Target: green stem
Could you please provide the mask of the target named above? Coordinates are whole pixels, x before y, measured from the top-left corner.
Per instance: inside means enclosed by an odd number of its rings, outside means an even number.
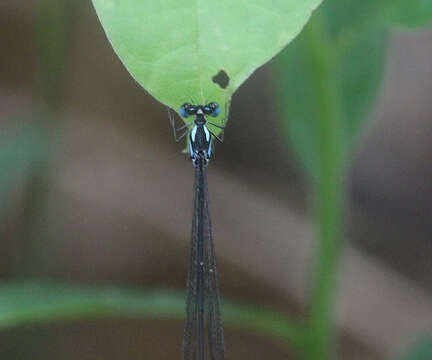
[[[344,206],[343,191],[343,144],[341,99],[340,88],[337,76],[337,59],[333,58],[334,51],[329,51],[333,45],[322,18],[317,14],[310,23],[305,30],[305,35],[307,49],[310,55],[308,59],[310,68],[316,81],[315,96],[315,118],[317,122],[317,137],[319,165],[313,185],[319,240],[317,259],[307,323],[308,327],[307,343],[305,347],[305,358],[309,360],[324,360],[334,358],[334,302],[337,268],[340,251],[340,245],[343,234],[343,210]]]

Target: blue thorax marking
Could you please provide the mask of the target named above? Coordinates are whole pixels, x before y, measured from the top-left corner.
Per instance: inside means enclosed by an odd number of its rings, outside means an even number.
[[[202,158],[206,162],[210,159],[211,155],[212,145],[211,146],[212,140],[211,135],[209,130],[205,124],[205,119],[203,114],[198,114],[195,120],[195,124],[192,129],[190,133],[189,139],[190,147],[190,153],[191,159],[195,162],[198,158]]]

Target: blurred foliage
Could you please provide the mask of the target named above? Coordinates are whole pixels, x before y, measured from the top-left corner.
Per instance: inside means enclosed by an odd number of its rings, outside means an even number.
[[[337,137],[341,147],[337,151],[345,153],[352,148],[355,137],[366,117],[369,106],[373,100],[380,82],[386,53],[386,30],[375,1],[351,2],[352,6],[342,5],[342,0],[324,2],[305,29],[274,62],[275,81],[279,86],[280,121],[285,138],[289,140],[308,172],[315,177],[319,176],[320,156],[319,143],[322,136],[322,118],[331,110],[332,115],[330,131]]]
[[[62,321],[75,318],[113,317],[117,316],[149,319],[156,318],[183,319],[185,307],[185,297],[184,293],[172,290],[156,290],[146,291],[113,287],[107,287],[101,288],[37,282],[25,282],[23,283],[14,283],[0,284],[0,328],[18,326],[24,324],[53,321]],[[285,342],[299,342],[302,335],[298,328],[283,314],[257,307],[225,301],[223,305],[224,321],[228,325],[245,330],[254,331]]]
[[[390,23],[399,26],[413,28],[415,27],[427,25],[432,23],[432,1],[428,0],[392,0],[392,3],[386,9],[385,13]]]
[[[300,35],[276,60],[274,65],[275,81],[279,86],[278,96],[281,123],[284,136],[288,139],[311,177],[312,189],[315,195],[314,205],[319,238],[319,253],[314,274],[308,317],[309,342],[304,348],[304,357],[310,359],[330,358],[334,356],[333,337],[335,278],[343,230],[343,215],[344,211],[343,184],[346,156],[359,129],[378,86],[385,57],[385,31],[378,13],[374,17],[371,11],[378,11],[375,3],[366,1],[362,2],[351,2],[351,6],[341,1],[330,1],[323,4],[312,17],[311,21]],[[373,16],[366,17],[364,11]],[[371,23],[371,19],[377,19],[376,23]]]
[[[71,2],[66,0],[38,0],[35,25],[35,41],[38,48],[39,66],[41,89],[44,102],[51,110],[55,110],[60,104],[63,84],[65,80],[65,74],[68,44],[68,38],[70,26],[71,13],[75,2]]]
[[[17,181],[21,177],[23,179],[34,171],[37,171],[39,166],[44,162],[48,153],[47,136],[46,132],[38,126],[30,125],[17,132],[3,130],[0,134],[0,162],[2,169],[0,176],[0,200],[1,206],[0,211],[3,211],[7,204],[7,198],[12,193]],[[22,115],[28,118],[31,115]]]
[[[432,359],[432,339],[428,338],[418,342],[411,347],[406,354],[403,355],[395,358],[398,360],[428,360]]]
[[[316,11],[302,33],[273,61],[274,81],[277,85],[276,107],[279,111],[279,120],[283,136],[295,152],[306,171],[311,189],[318,236],[318,252],[311,285],[312,289],[307,316],[308,343],[303,350],[303,358],[313,360],[334,358],[334,300],[339,257],[344,231],[345,198],[344,186],[347,169],[355,140],[362,129],[380,83],[386,59],[387,30],[391,22],[406,25],[423,24],[432,19],[431,2],[420,1],[361,0],[328,0]]]
[[[387,36],[390,19],[400,25],[412,26],[426,24],[432,20],[432,1],[426,0],[409,1],[405,0],[390,1],[386,0],[333,0],[324,2],[305,29],[274,61],[275,82],[279,85],[278,99],[280,114],[279,119],[284,136],[298,155],[310,175],[319,176],[320,154],[319,143],[322,136],[322,127],[321,120],[329,111],[333,112],[332,136],[337,136],[341,147],[338,151],[345,157],[349,155],[355,140],[368,114],[368,110],[376,95],[382,76],[386,59]]]

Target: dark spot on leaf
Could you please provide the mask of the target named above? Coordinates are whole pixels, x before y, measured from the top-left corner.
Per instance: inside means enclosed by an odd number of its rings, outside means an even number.
[[[229,84],[230,79],[226,72],[224,70],[220,70],[212,79],[214,83],[218,84],[221,88],[226,89]]]

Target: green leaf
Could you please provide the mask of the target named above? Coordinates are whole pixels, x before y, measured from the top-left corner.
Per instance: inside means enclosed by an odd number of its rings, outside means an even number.
[[[421,341],[420,341],[409,349],[407,353],[402,356],[396,358],[399,360],[428,360],[432,359],[432,339],[426,339]]]
[[[262,65],[280,51],[298,34],[309,18],[312,12],[323,0],[255,0],[241,1],[221,0],[217,1],[207,0],[92,0],[99,18],[114,49],[133,77],[150,93],[159,101],[177,111],[184,102],[204,103],[210,101],[214,101],[222,105],[223,111],[227,110],[223,105],[228,105],[232,94],[251,74],[256,68]],[[224,88],[215,83],[212,79],[222,71],[229,77],[229,84]],[[215,120],[220,123],[226,117],[223,113]]]
[[[386,9],[385,14],[390,23],[396,25],[408,27],[415,27],[424,26],[432,23],[432,0],[392,0],[388,5]]]
[[[53,283],[26,282],[22,283],[0,283],[0,328],[12,327],[32,323],[66,320],[81,318],[121,317],[130,317],[148,319],[183,319],[185,310],[185,297],[182,292],[167,290],[140,291],[135,289],[123,289],[111,287],[97,288],[82,286],[70,286]],[[260,308],[231,302],[223,300],[223,320],[226,325],[259,333],[283,342],[298,342],[302,334],[300,327],[293,323],[284,315]]]
[[[334,127],[328,131],[334,131],[341,146],[338,151],[348,155],[376,93],[380,82],[386,52],[386,32],[378,20],[380,8],[366,0],[361,6],[355,1],[349,6],[330,1],[323,4],[302,33],[274,62],[275,80],[279,89],[278,93],[280,120],[284,136],[289,142],[310,174],[316,176],[320,165],[319,139],[322,135],[321,120],[331,105]],[[370,18],[377,20],[376,24],[365,21],[366,14],[371,14]],[[328,101],[325,96],[331,96],[332,100]],[[315,22],[320,22],[318,30]],[[353,19],[349,24],[346,19]]]

